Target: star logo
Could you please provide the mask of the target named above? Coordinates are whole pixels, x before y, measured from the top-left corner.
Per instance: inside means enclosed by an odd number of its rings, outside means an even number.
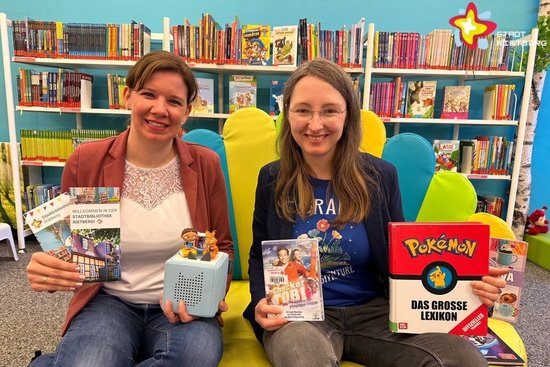
[[[477,48],[479,39],[487,36],[496,29],[496,23],[488,20],[481,20],[474,2],[470,2],[467,7],[465,13],[452,17],[448,22],[459,30],[460,38],[463,44],[470,48]]]

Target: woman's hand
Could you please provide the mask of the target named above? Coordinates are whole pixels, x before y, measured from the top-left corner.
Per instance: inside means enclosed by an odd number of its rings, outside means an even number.
[[[506,281],[502,277],[502,275],[509,273],[509,269],[505,268],[489,267],[489,268],[489,274],[483,277],[481,281],[473,281],[471,284],[474,293],[479,296],[480,300],[489,307],[492,307],[497,299],[499,298],[502,288],[506,286]]]
[[[269,331],[275,331],[283,326],[288,323],[287,319],[281,316],[283,310],[281,306],[271,305],[268,304],[266,298],[262,298],[258,303],[255,308],[255,319],[262,328]],[[269,314],[279,316],[277,317],[268,317]]]
[[[50,255],[44,252],[35,252],[32,256],[30,261],[26,269],[28,281],[34,291],[73,291],[78,288],[82,287],[85,276],[80,273],[80,268],[73,263],[67,262]]]
[[[187,311],[184,301],[180,300],[178,303],[178,313],[173,312],[173,306],[171,300],[166,300],[163,305],[162,297],[163,297],[161,293],[160,302],[161,307],[164,312],[164,314],[171,323],[177,323],[179,322],[186,323],[190,322],[199,318],[200,317],[190,315]],[[221,300],[219,304],[218,309],[220,313],[227,311],[229,308],[227,304],[224,300]]]

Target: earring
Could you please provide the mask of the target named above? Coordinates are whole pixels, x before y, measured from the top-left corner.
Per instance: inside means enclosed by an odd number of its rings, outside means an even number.
[[[180,128],[180,129],[177,135],[178,138],[181,139],[184,133],[183,124]]]

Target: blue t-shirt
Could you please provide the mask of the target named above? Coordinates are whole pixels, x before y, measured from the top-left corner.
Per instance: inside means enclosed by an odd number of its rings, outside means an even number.
[[[300,237],[319,238],[319,244],[324,305],[329,306],[338,306],[342,307],[362,304],[377,297],[383,293],[379,285],[367,235],[367,229],[363,223],[348,223],[343,228],[337,229],[331,227],[330,222],[336,218],[339,208],[337,200],[331,192],[327,192],[330,181],[311,178],[311,182],[314,188],[315,204],[315,214],[304,219],[298,218],[294,226],[294,237]]]

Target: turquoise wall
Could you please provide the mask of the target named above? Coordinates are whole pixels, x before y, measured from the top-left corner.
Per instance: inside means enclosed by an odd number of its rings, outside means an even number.
[[[26,16],[34,19],[57,20],[66,22],[123,23],[133,20],[140,21],[149,26],[153,32],[162,32],[162,17],[171,17],[171,24],[181,24],[184,18],[188,18],[193,24],[197,24],[202,13],[209,12],[221,24],[231,22],[236,14],[242,23],[261,23],[273,25],[296,24],[298,19],[305,17],[311,22],[320,22],[325,29],[336,29],[356,22],[363,16],[367,23],[375,23],[377,31],[417,31],[424,34],[436,28],[450,28],[447,20],[467,6],[468,1],[457,0],[435,1],[431,0],[397,1],[348,0],[340,2],[324,0],[305,0],[298,3],[294,0],[262,1],[239,0],[212,1],[164,0],[152,2],[119,0],[71,1],[0,0],[0,11],[5,12],[10,19],[22,19]],[[477,0],[476,4],[479,12],[490,11],[492,21],[497,23],[498,30],[528,31],[536,24],[539,0]],[[533,208],[550,203],[546,188],[550,179],[550,162],[542,155],[548,156],[550,137],[550,129],[547,125],[550,115],[550,87],[547,78],[547,94],[543,99],[535,143],[533,166]],[[17,119],[18,128],[51,129],[66,129],[74,127],[75,116],[25,113]],[[97,128],[120,128],[125,122],[120,117],[100,116],[84,116],[84,127]],[[0,141],[8,141],[5,92],[3,86],[0,91]],[[483,130],[473,131],[469,134],[488,134]],[[430,131],[427,135],[439,134],[438,129]],[[59,170],[53,170],[52,177],[59,175]],[[447,134],[449,129],[442,129],[441,134]],[[17,65],[12,65],[13,72],[17,71]],[[2,86],[4,77],[2,72],[0,80]]]

